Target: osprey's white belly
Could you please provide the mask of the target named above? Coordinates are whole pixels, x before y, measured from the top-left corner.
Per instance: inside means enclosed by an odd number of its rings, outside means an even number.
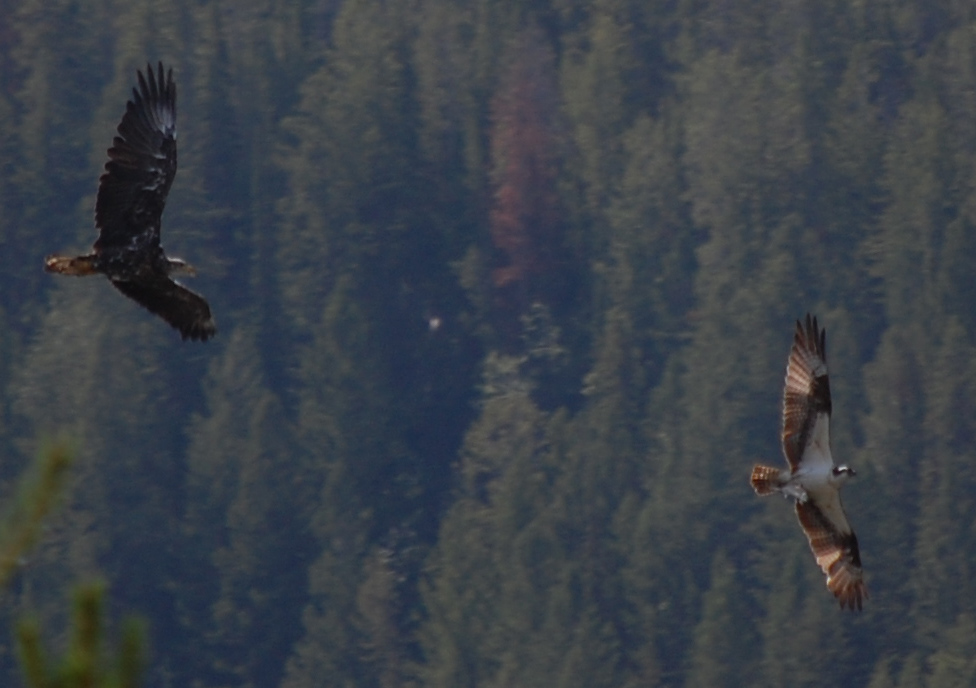
[[[836,488],[833,484],[833,463],[828,454],[826,462],[821,458],[811,461],[806,460],[813,458],[809,450],[804,457],[804,464],[793,473],[784,491],[804,503],[812,496],[818,501],[822,497],[827,497],[830,492],[835,492]]]

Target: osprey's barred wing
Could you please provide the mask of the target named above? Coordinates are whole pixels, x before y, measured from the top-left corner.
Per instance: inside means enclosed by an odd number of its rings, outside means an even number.
[[[802,461],[812,464],[823,462],[833,465],[829,448],[829,422],[831,410],[831,402],[825,350],[825,331],[818,328],[816,318],[807,314],[805,328],[798,320],[788,362],[784,390],[782,443],[785,456],[794,472]]]
[[[207,301],[197,294],[168,278],[156,275],[149,281],[132,281],[112,280],[112,284],[124,294],[134,300],[153,313],[161,317],[172,326],[180,331],[183,339],[200,340],[205,341],[216,333],[216,327]]]
[[[837,598],[842,608],[862,610],[863,599],[869,596],[864,582],[857,539],[844,514],[839,494],[834,490],[829,501],[819,504],[812,501],[796,502],[795,506],[798,519],[808,539],[812,551],[819,565],[827,577],[826,586]]]
[[[146,76],[138,72],[139,89],[133,89],[133,98],[129,101],[108,154],[109,158],[99,182],[94,221],[100,234],[94,246],[96,251],[111,247],[126,247],[135,243],[159,243],[160,222],[167,196],[177,170],[176,131],[176,90],[171,68],[166,74],[160,62],[157,75],[148,64]]]

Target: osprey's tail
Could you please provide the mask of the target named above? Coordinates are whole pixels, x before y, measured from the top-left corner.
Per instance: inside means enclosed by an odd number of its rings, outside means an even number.
[[[757,494],[763,496],[771,494],[779,490],[782,486],[784,482],[780,476],[782,470],[775,468],[762,465],[756,465],[753,470],[750,481],[752,486]]]
[[[94,255],[90,255],[71,257],[52,255],[45,258],[45,271],[67,275],[82,276],[94,274],[97,272],[94,262]]]

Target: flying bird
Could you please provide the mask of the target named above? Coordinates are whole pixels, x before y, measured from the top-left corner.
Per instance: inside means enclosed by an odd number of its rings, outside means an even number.
[[[845,465],[835,465],[831,454],[829,432],[831,405],[825,346],[825,330],[818,328],[817,319],[807,314],[804,327],[798,320],[786,372],[783,405],[782,446],[790,471],[757,464],[752,471],[751,484],[758,495],[767,495],[778,492],[794,499],[796,513],[818,564],[826,576],[827,587],[837,598],[842,609],[861,610],[863,601],[868,595],[863,576],[858,541],[844,511],[839,490],[849,478],[856,475],[854,469]]]
[[[177,169],[176,130],[176,89],[171,69],[166,73],[160,61],[157,74],[148,64],[145,76],[138,71],[138,91],[134,88],[108,154],[109,159],[100,178],[95,208],[95,225],[99,233],[90,254],[73,257],[53,255],[45,259],[45,271],[69,275],[82,276],[100,273],[105,275],[117,289],[180,331],[182,338],[207,341],[217,331],[207,300],[170,278],[170,274],[181,272],[195,274],[194,269],[182,260],[167,257],[160,242],[161,216]]]

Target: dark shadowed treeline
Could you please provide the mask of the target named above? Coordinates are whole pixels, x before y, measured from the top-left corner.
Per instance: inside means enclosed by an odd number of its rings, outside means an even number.
[[[158,2],[0,0],[0,457],[0,498],[8,499],[39,438],[66,434],[80,447],[64,503],[0,600],[0,685],[20,683],[13,622],[27,613],[44,629],[68,628],[64,601],[77,580],[104,579],[110,619],[136,613],[148,622],[147,686],[413,687],[860,686],[956,686],[976,683],[976,131],[976,11],[968,3],[891,1],[401,0]],[[165,248],[199,268],[192,286],[210,300],[220,333],[208,344],[190,344],[102,280],[45,276],[44,254],[88,248],[97,178],[138,69],[157,59],[173,66],[178,89],[180,165],[162,224]],[[836,455],[859,471],[844,497],[859,538],[871,597],[861,615],[842,614],[827,590],[787,502],[755,498],[747,482],[753,461],[777,459],[781,387],[794,320],[809,310],[827,326]]]

